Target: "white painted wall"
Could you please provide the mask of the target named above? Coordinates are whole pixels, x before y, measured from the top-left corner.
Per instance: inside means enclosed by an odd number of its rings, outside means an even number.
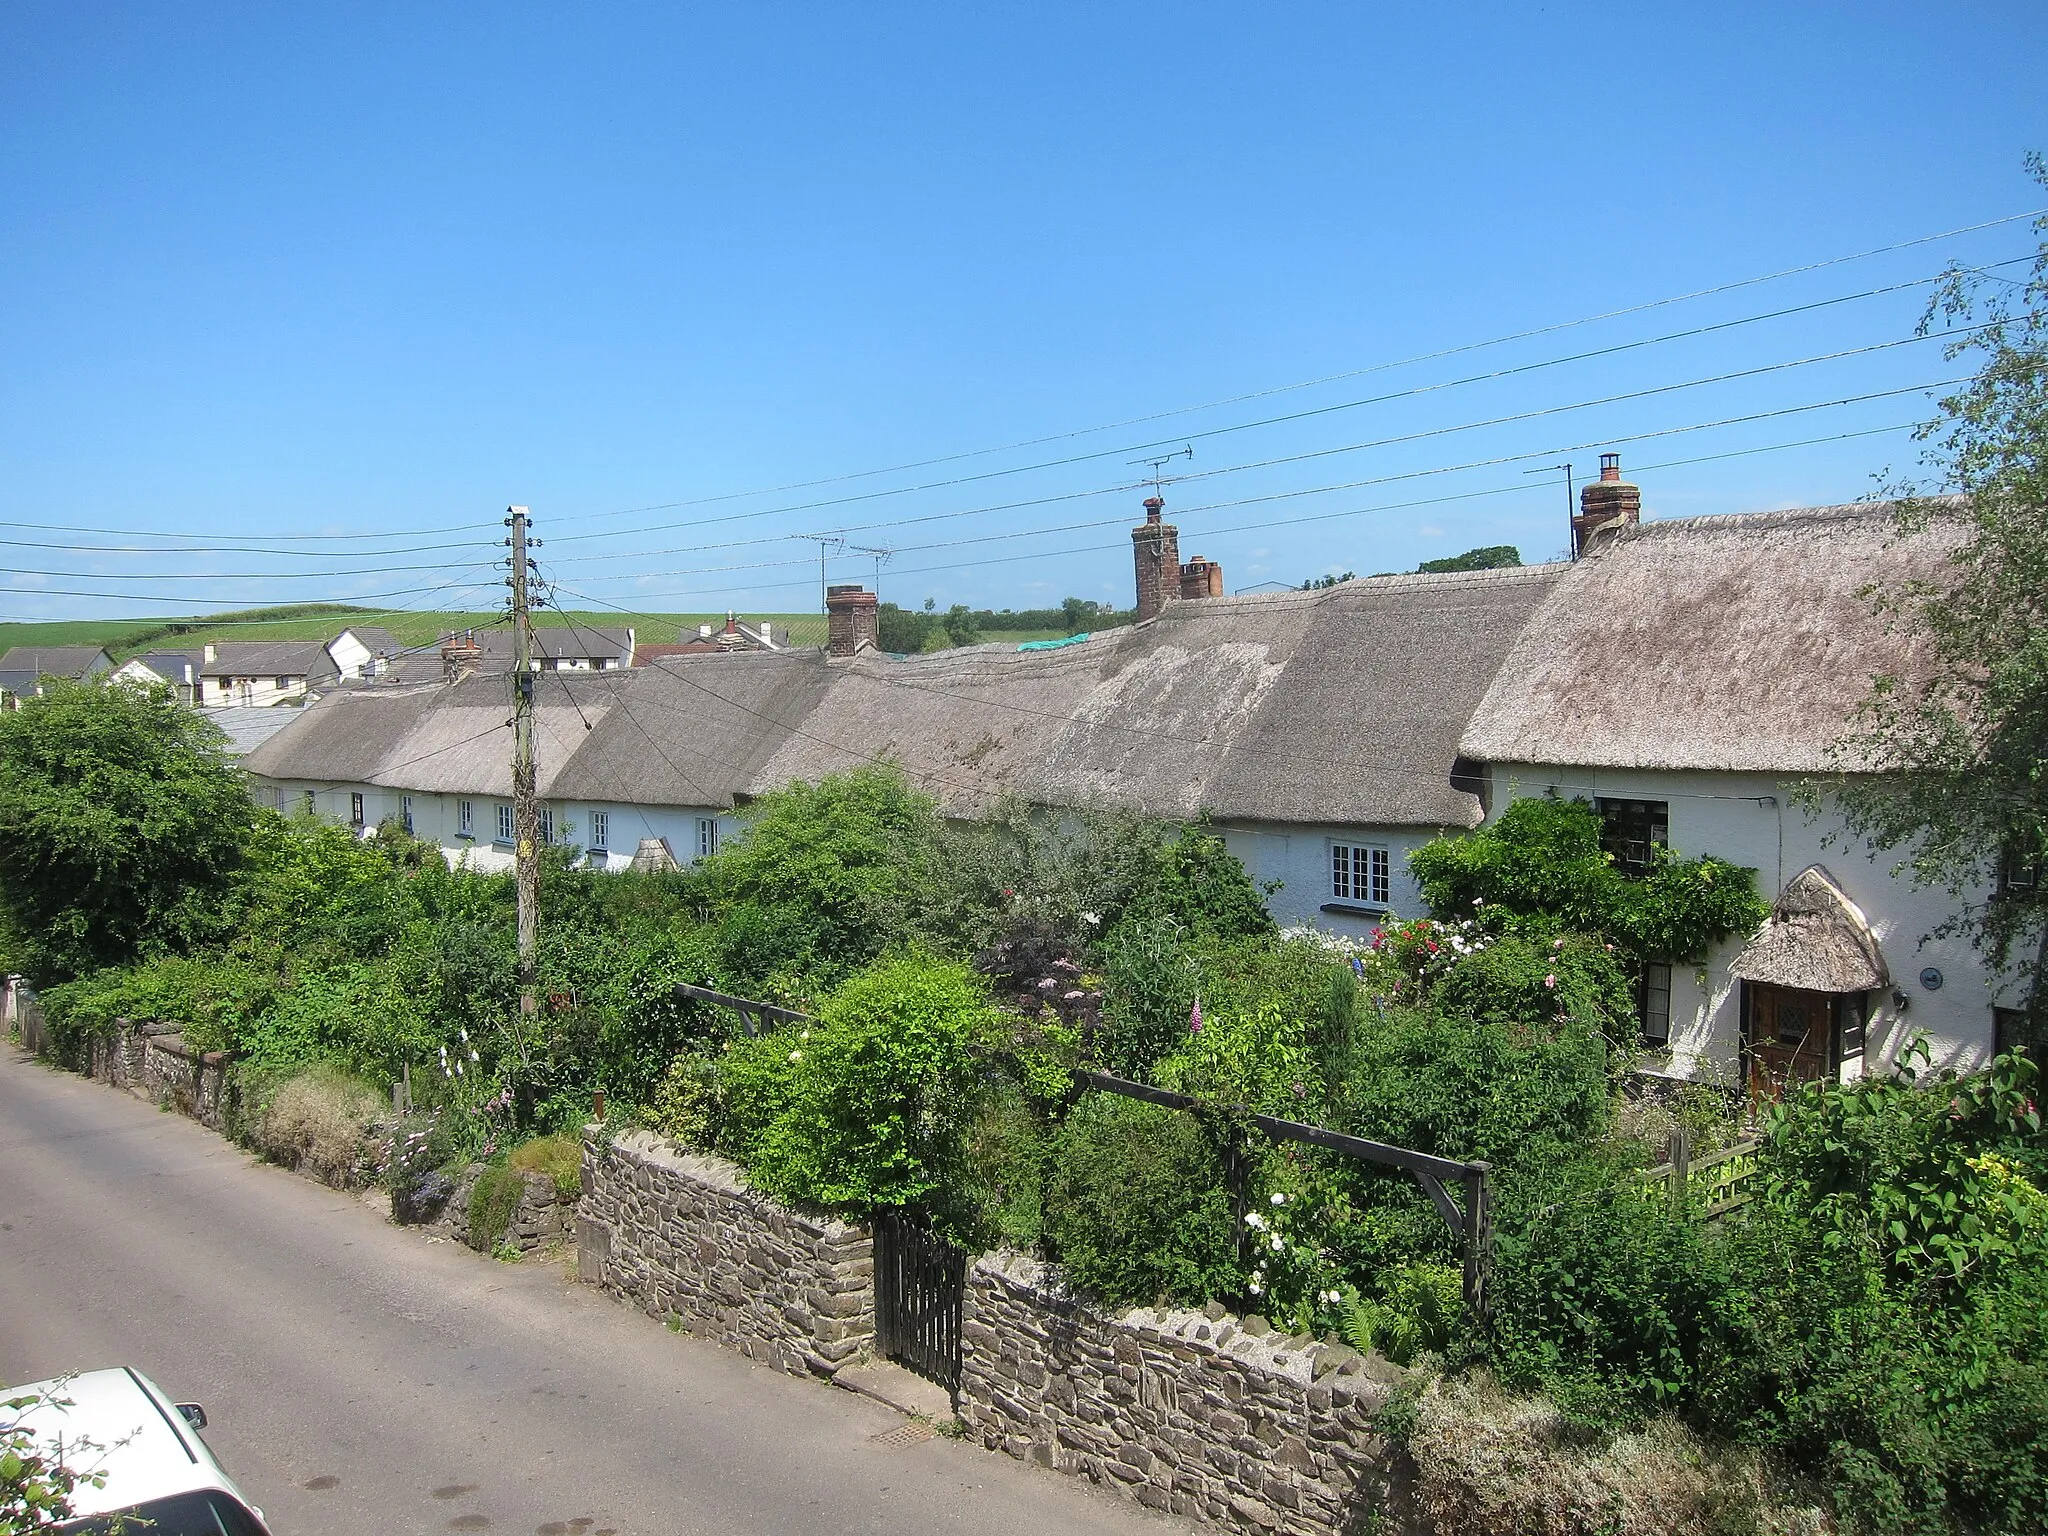
[[[283,688],[278,685],[280,675],[274,674],[252,677],[239,674],[229,677],[209,673],[203,680],[203,695],[199,702],[205,705],[234,705],[248,707],[260,707],[276,704],[283,700],[302,698],[308,693],[308,679],[304,676],[285,676]]]
[[[1330,932],[1362,938],[1384,922],[1427,915],[1408,865],[1408,855],[1437,835],[1432,829],[1232,823],[1217,825],[1228,848],[1244,865],[1255,882],[1281,881],[1281,888],[1267,899],[1268,910],[1282,926],[1308,925]],[[1333,901],[1331,844],[1385,846],[1390,851],[1391,899],[1386,913],[1377,915],[1325,912],[1321,907]]]
[[[1496,814],[1513,799],[1554,791],[1564,797],[1611,797],[1664,801],[1669,807],[1671,847],[1686,858],[1709,854],[1756,870],[1758,894],[1773,902],[1785,883],[1813,863],[1823,865],[1867,917],[1905,1007],[1896,1007],[1890,991],[1872,995],[1863,1071],[1890,1064],[1915,1034],[1926,1037],[1935,1066],[1971,1070],[1988,1064],[1994,1044],[1992,1006],[2008,999],[1994,994],[1993,979],[1974,948],[1961,936],[1933,936],[1957,909],[1950,895],[1890,874],[1889,858],[1874,857],[1864,841],[1850,837],[1832,812],[1813,817],[1791,802],[1791,781],[1760,774],[1600,770],[1552,765],[1494,765],[1491,803]],[[1740,1046],[1740,987],[1727,970],[1747,940],[1745,936],[1720,944],[1701,968],[1672,967],[1670,1057],[1644,1066],[1676,1077],[1734,1077]],[[1927,989],[1918,978],[1930,966],[1942,974],[1939,990]]]
[[[590,866],[618,870],[628,869],[643,837],[665,838],[678,864],[689,865],[700,855],[700,820],[714,822],[717,842],[736,834],[740,823],[729,809],[548,802],[554,813],[557,840],[587,849],[594,809],[608,813],[607,852],[601,864],[591,857]],[[514,867],[512,844],[498,841],[498,806],[511,804],[505,797],[423,794],[410,794],[413,835],[438,845],[450,865],[490,873]],[[252,791],[257,803],[293,816],[302,810],[308,790],[313,793],[315,814],[328,821],[346,823],[351,817],[351,794],[363,795],[365,830],[404,816],[406,792],[363,785],[321,785],[253,778]],[[465,837],[460,830],[461,803],[466,799],[472,807],[473,836]]]

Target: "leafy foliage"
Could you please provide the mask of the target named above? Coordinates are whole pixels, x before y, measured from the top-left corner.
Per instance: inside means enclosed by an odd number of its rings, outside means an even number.
[[[162,690],[52,680],[47,692],[0,716],[0,913],[15,964],[41,984],[65,979],[142,954],[174,952],[218,932],[222,901],[239,864],[253,809],[216,728]]]
[[[1498,932],[1512,931],[1547,937],[1571,930],[1604,936],[1639,960],[1697,961],[1719,940],[1757,928],[1770,910],[1754,890],[1754,871],[1708,856],[1682,861],[1661,847],[1647,876],[1628,877],[1602,847],[1599,816],[1586,801],[1531,797],[1515,800],[1492,823],[1469,835],[1435,840],[1413,854],[1409,862],[1433,914],[1446,921],[1475,920]]]
[[[1953,267],[1929,304],[1921,332],[1940,324],[1966,328],[1944,349],[1947,358],[1975,357],[1976,376],[1938,403],[1938,417],[1920,430],[1936,490],[1961,493],[1960,505],[1921,496],[1911,482],[1893,487],[1902,532],[1950,526],[1958,535],[1944,579],[1906,583],[1871,595],[1899,626],[1923,641],[1919,676],[1880,676],[1833,755],[1839,772],[1803,787],[1808,803],[1832,798],[1852,828],[1880,849],[1894,851],[1916,880],[1945,889],[1967,904],[1959,923],[1999,970],[2017,969],[2025,976],[2033,1038],[2048,1043],[2048,847],[2048,554],[2048,246],[2045,238],[2023,286]],[[2048,185],[2048,165],[2034,152],[2027,165],[2036,180]]]

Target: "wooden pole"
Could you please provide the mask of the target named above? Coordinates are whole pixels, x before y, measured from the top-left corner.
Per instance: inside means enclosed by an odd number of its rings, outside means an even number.
[[[520,505],[508,508],[511,601],[514,647],[513,694],[514,753],[512,762],[517,910],[518,975],[521,1019],[528,1021],[538,1018],[536,970],[540,835],[534,726],[535,685],[528,587],[528,509]]]

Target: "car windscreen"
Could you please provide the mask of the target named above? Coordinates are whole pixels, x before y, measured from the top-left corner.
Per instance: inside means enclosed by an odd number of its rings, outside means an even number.
[[[58,1528],[66,1536],[184,1536],[266,1536],[262,1526],[237,1499],[220,1490],[200,1490],[148,1501],[123,1511],[73,1521]]]

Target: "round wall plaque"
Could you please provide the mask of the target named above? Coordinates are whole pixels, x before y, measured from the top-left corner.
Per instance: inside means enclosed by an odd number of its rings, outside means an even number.
[[[1920,983],[1924,989],[1931,991],[1939,990],[1943,984],[1944,978],[1940,969],[1931,966],[1923,969],[1919,974]]]

